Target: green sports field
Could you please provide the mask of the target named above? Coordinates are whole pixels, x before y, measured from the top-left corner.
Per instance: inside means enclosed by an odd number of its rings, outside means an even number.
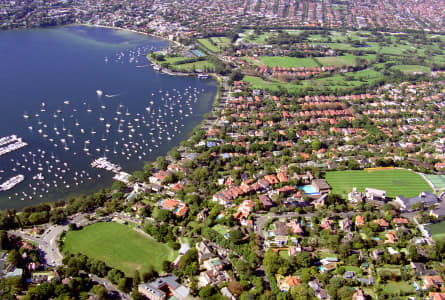
[[[340,171],[330,172],[326,172],[326,179],[332,188],[332,193],[342,194],[344,195],[352,191],[352,187],[356,187],[358,191],[363,192],[367,187],[377,189],[386,190],[388,197],[393,198],[399,195],[410,197],[418,195],[420,192],[428,190],[433,191],[427,183],[421,176],[411,171],[400,169],[382,169],[379,170]]]
[[[175,254],[173,250],[166,245],[158,242],[136,231],[125,225],[111,222],[105,223],[97,223],[86,227],[78,231],[69,231],[65,238],[64,249],[71,253],[81,253],[86,255],[103,261],[108,265],[123,271],[128,276],[133,276],[134,271],[138,270],[142,272],[151,264],[158,272],[162,270],[162,262],[165,260],[173,261]]]

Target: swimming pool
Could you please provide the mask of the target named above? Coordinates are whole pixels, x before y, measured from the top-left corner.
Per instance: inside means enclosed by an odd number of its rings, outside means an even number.
[[[192,53],[199,57],[205,56],[205,53],[204,55],[201,51],[194,49],[196,50],[191,50]]]
[[[300,189],[302,189],[306,195],[316,195],[320,194],[316,191],[315,190],[312,185],[304,185],[306,186],[301,186]]]

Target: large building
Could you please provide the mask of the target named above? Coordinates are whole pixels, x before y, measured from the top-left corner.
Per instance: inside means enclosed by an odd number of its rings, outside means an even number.
[[[439,199],[435,194],[430,191],[424,191],[417,196],[408,198],[406,198],[402,196],[397,196],[395,202],[399,205],[401,210],[412,210],[415,205],[421,203],[423,203],[425,207],[435,205],[439,203]]]
[[[312,186],[316,192],[320,193],[321,194],[326,194],[330,192],[331,191],[331,187],[329,185],[326,180],[322,179],[314,179],[312,182]]]
[[[149,283],[143,283],[138,286],[138,292],[142,294],[149,299],[154,300],[163,300],[171,298],[172,296],[179,300],[184,300],[189,294],[189,289],[177,282],[179,278],[172,274],[168,274],[168,275],[160,277],[153,281]]]
[[[365,191],[365,195],[368,200],[375,201],[385,201],[386,199],[386,191],[372,188],[366,188]]]

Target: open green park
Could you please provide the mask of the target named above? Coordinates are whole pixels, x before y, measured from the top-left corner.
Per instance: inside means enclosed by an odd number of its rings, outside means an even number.
[[[427,230],[428,230],[432,238],[437,241],[441,240],[445,240],[445,221],[430,225],[427,226]]]
[[[69,231],[66,235],[64,243],[64,250],[70,253],[81,253],[89,257],[104,261],[108,266],[121,270],[128,276],[132,276],[135,270],[142,272],[146,270],[151,266],[159,272],[162,271],[162,264],[164,260],[173,261],[176,256],[176,252],[165,244],[158,242],[142,233],[137,231],[126,225],[113,222],[102,222],[93,224],[76,231]]]
[[[252,66],[264,65],[270,67],[315,67],[319,66],[332,67],[343,70],[334,72],[330,74],[323,73],[312,78],[296,80],[288,82],[276,80],[275,78],[248,76],[244,79],[255,89],[267,89],[273,92],[285,89],[290,93],[300,92],[319,91],[330,93],[362,89],[381,83],[385,78],[399,76],[398,70],[406,76],[420,74],[428,75],[436,66],[445,66],[445,51],[443,45],[445,41],[445,36],[441,35],[426,34],[417,36],[404,33],[371,32],[363,30],[353,31],[278,30],[266,31],[257,34],[252,30],[247,30],[240,35],[239,41],[253,44],[274,46],[274,43],[286,44],[286,33],[290,39],[300,36],[298,42],[291,42],[288,47],[297,43],[320,49],[329,49],[334,52],[329,55],[318,57],[295,57],[291,54],[287,55],[271,56],[264,55],[253,58],[245,56],[242,59]],[[299,50],[294,47],[289,53]],[[347,72],[343,68],[348,68]]]
[[[408,170],[400,169],[370,169],[366,170],[340,171],[326,172],[326,180],[332,188],[333,193],[345,195],[350,192],[355,186],[359,192],[364,192],[365,188],[372,188],[384,190],[387,192],[387,197],[394,198],[399,195],[403,195],[405,197],[412,197],[417,195],[423,191],[432,191],[431,187],[428,184],[420,175]]]
[[[225,37],[210,37],[212,38],[202,39],[198,39],[198,43],[207,50],[213,53],[216,53],[220,51],[225,47],[229,46],[231,42],[229,38]]]

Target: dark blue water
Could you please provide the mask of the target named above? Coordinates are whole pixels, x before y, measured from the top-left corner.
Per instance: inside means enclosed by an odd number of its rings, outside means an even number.
[[[202,119],[204,113],[210,111],[217,87],[213,80],[200,80],[193,77],[180,77],[161,74],[152,69],[146,54],[167,47],[167,42],[155,38],[124,31],[101,28],[70,26],[51,29],[0,32],[0,113],[0,137],[15,134],[23,138],[29,146],[0,157],[0,183],[17,174],[24,174],[26,179],[12,190],[0,193],[0,208],[19,208],[44,201],[53,201],[96,190],[110,185],[112,173],[91,168],[90,163],[95,159],[104,155],[130,172],[142,168],[144,161],[153,161],[187,138],[188,134]],[[32,178],[41,173],[42,179]]]

